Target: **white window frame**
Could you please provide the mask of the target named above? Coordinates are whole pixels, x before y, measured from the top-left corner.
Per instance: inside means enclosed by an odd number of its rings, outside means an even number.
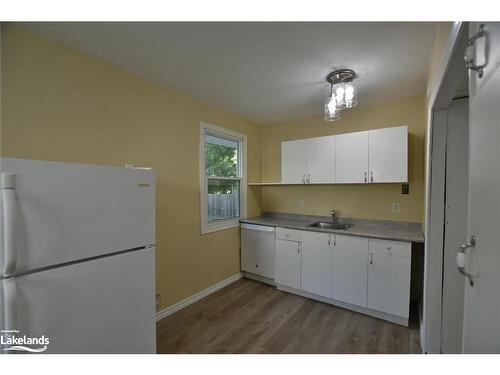
[[[239,219],[246,218],[247,210],[247,136],[237,132],[200,121],[199,171],[200,175],[200,210],[201,234],[205,234],[237,227],[239,227]],[[238,157],[239,157],[239,168],[240,178],[228,178],[228,180],[235,179],[240,180],[240,217],[210,222],[208,220],[208,195],[207,186],[208,178],[205,174],[205,134],[208,133],[235,140],[239,142],[240,146]]]

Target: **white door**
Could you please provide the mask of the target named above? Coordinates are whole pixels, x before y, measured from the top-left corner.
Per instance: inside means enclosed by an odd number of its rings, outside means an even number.
[[[43,335],[48,338],[47,353],[156,353],[155,302],[155,248],[147,248],[46,270],[0,281],[0,315],[1,321],[7,321],[10,326],[2,326],[1,329],[18,329],[18,336],[39,337]]]
[[[408,319],[409,313],[410,280],[411,270],[411,244],[409,243],[370,239],[369,246],[367,307],[376,310]]]
[[[292,241],[280,240],[276,240],[276,247],[275,270],[275,283],[297,289],[300,289],[301,255],[301,243]]]
[[[301,289],[308,292],[327,297],[331,297],[331,283],[332,265],[331,261],[332,253],[330,245],[330,235],[325,233],[303,232],[302,260],[301,277]]]
[[[309,183],[335,183],[335,136],[325,136],[327,137],[322,137],[307,139],[307,175],[306,177]]]
[[[364,183],[368,182],[368,131],[354,133],[342,134],[336,136],[335,164],[336,182],[339,183]]]
[[[273,227],[259,225],[243,224],[241,226],[241,269],[245,271],[269,278],[274,279],[275,246],[275,231]]]
[[[464,295],[465,282],[463,276],[457,271],[456,260],[456,253],[459,246],[467,241],[468,176],[467,166],[468,162],[468,98],[453,100],[448,111],[446,151],[445,225],[444,238],[443,271],[442,316],[442,330],[441,353],[462,353],[462,335]]]
[[[388,128],[371,130],[369,132],[369,181],[375,183],[408,182],[408,137],[407,126],[400,126]]]
[[[304,140],[298,140],[282,142],[281,146],[282,168],[282,183],[297,184],[301,184],[305,182],[306,176],[306,158],[307,140],[303,139]]]
[[[34,269],[145,246],[155,244],[155,180],[153,171],[132,169],[127,168],[5,158],[0,158],[0,171],[5,179],[8,173],[15,176],[15,189],[5,189],[0,198],[0,213],[5,203],[7,190],[16,192],[10,195],[14,201],[8,217],[0,216],[0,229],[8,224],[14,223],[15,251],[10,252],[0,251],[0,266],[11,262],[6,256],[13,257],[14,271],[9,274],[15,274]]]
[[[334,235],[333,241],[332,272],[332,298],[336,300],[364,307],[366,306],[367,284],[368,243],[368,238],[340,235]]]
[[[469,73],[469,176],[469,237],[475,235],[477,240],[475,247],[468,249],[468,271],[475,275],[474,287],[466,279],[464,314],[463,350],[467,353],[500,353],[500,201],[499,197],[500,183],[499,163],[500,157],[500,23],[487,22],[484,27],[487,33],[488,43],[486,47],[484,36],[475,42],[476,63],[481,64],[484,59],[484,51],[489,48],[488,61],[481,79],[474,70]],[[471,23],[471,37],[478,29],[478,23]]]

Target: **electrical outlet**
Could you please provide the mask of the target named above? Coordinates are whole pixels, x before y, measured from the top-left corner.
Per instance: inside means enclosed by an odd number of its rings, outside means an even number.
[[[156,311],[160,311],[161,307],[161,296],[160,294],[156,294]]]
[[[392,212],[395,213],[400,213],[400,203],[398,202],[393,202],[392,205]]]
[[[305,203],[304,199],[299,199],[298,202],[298,206],[299,208],[303,208],[305,207]]]

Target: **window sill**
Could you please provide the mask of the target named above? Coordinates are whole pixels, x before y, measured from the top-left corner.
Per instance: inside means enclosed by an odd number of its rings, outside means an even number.
[[[226,220],[218,222],[213,222],[202,225],[201,232],[202,235],[205,234],[221,231],[229,229],[236,228],[240,226],[240,221],[239,223],[240,218],[235,219],[227,220]]]

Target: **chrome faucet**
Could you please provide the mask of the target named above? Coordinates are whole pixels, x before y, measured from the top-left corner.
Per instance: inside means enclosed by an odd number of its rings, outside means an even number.
[[[330,214],[332,217],[332,224],[336,224],[337,218],[336,213],[337,215],[337,213],[336,209],[332,209],[330,212]]]

